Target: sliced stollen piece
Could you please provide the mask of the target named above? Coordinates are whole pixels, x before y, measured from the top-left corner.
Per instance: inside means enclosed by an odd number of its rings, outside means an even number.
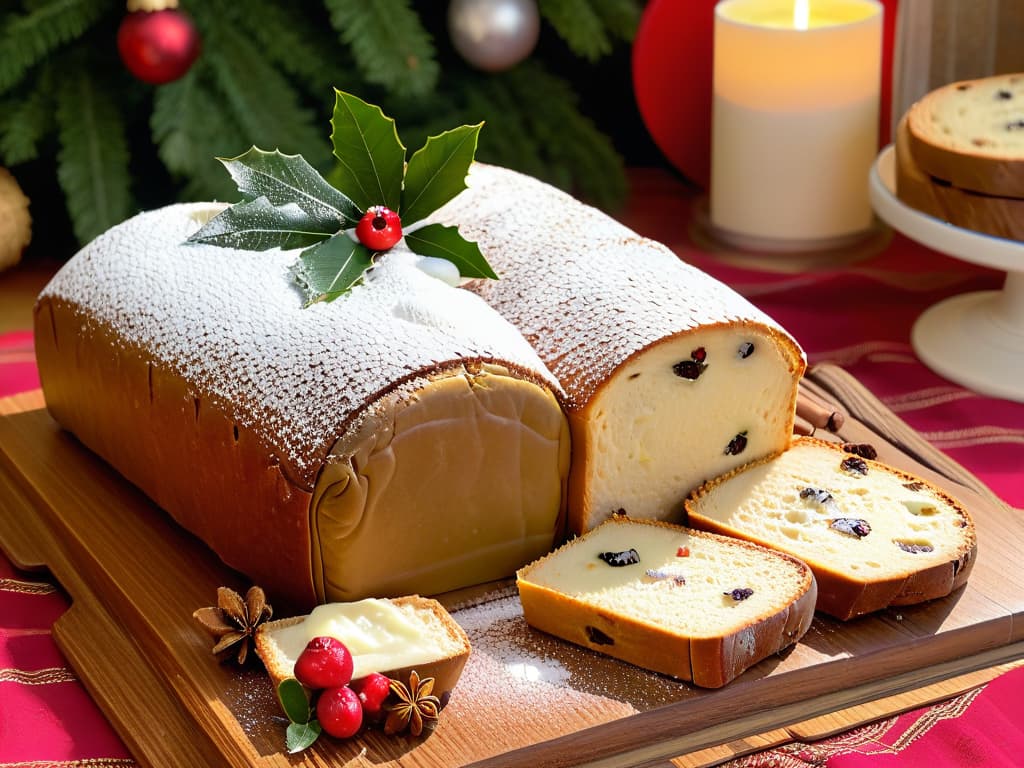
[[[896,193],[898,198],[910,207],[956,226],[1003,238],[1024,240],[1024,199],[979,194],[943,183],[924,173],[917,164],[911,151],[906,116],[898,124],[895,138],[896,172]]]
[[[812,623],[817,589],[810,569],[796,558],[739,540],[688,529],[660,521],[636,520],[617,515],[517,573],[517,583],[526,621],[536,629],[647,669],[712,688],[723,686],[752,665],[800,640]]]
[[[460,231],[476,241],[501,280],[472,282],[468,285],[521,330],[566,389],[573,445],[569,504],[570,528],[580,533],[620,510],[635,518],[678,519],[686,494],[703,482],[751,460],[783,450],[791,437],[798,382],[806,363],[797,343],[777,324],[728,287],[678,259],[668,248],[634,233],[601,212],[540,181],[505,169],[477,164],[471,169],[466,190],[438,213],[439,219],[459,223]]]
[[[1024,74],[1009,74],[951,83],[930,92],[909,108],[907,115],[910,150],[917,164],[925,173],[953,186],[989,195],[1024,198]]]
[[[784,551],[809,563],[818,581],[818,609],[843,621],[891,606],[915,604],[946,595],[966,583],[976,556],[976,532],[968,512],[946,493],[923,480],[883,464],[844,452],[839,445],[802,436],[783,454],[737,470],[698,489],[686,503],[687,521],[692,527],[739,537]]]
[[[318,606],[308,615],[278,620],[262,624],[255,634],[255,648],[276,688],[284,678],[293,677],[296,660],[311,639],[320,636],[334,637],[345,645],[353,656],[353,680],[358,680],[374,671],[407,683],[411,671],[415,670],[421,678],[432,677],[435,681],[433,691],[445,703],[456,683],[471,652],[470,642],[465,632],[437,600],[412,595],[391,599],[368,598],[350,603],[331,603]]]
[[[220,208],[208,205],[180,205],[138,215],[94,240],[64,266],[40,295],[35,314],[37,354],[45,397],[53,417],[211,547],[225,562],[252,577],[277,603],[287,599],[299,610],[319,602],[443,591],[504,577],[551,548],[563,528],[570,431],[556,396],[560,386],[519,333],[476,296],[435,279],[417,267],[420,257],[399,246],[380,259],[361,284],[336,301],[307,307],[289,272],[297,252],[252,252],[183,242]]]

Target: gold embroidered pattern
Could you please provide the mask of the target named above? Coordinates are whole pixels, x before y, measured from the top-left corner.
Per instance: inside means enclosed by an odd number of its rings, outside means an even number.
[[[0,669],[0,682],[12,682],[27,685],[44,685],[67,682],[73,682],[77,680],[76,676],[67,668],[49,668],[30,671],[10,668],[8,669]]]
[[[34,595],[43,595],[55,593],[56,589],[53,585],[43,582],[37,582],[6,578],[0,578],[0,591]]]

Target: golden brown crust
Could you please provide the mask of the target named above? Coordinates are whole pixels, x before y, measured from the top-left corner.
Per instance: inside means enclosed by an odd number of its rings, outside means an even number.
[[[414,668],[421,678],[434,677],[433,692],[444,700],[456,686],[471,651],[470,643],[467,635],[440,603],[432,599],[414,595],[390,599],[398,606],[411,605],[418,610],[427,610],[434,614],[449,636],[460,644],[460,652],[425,664],[380,671],[386,676],[406,682]],[[266,623],[260,626],[255,635],[255,647],[276,689],[282,680],[293,676],[293,670],[285,668],[272,637],[274,631],[303,622],[306,616],[296,616]]]
[[[579,645],[639,666],[708,688],[720,688],[757,662],[788,647],[804,635],[812,623],[816,600],[816,585],[812,572],[797,558],[773,550],[768,554],[792,562],[803,575],[798,598],[782,612],[762,617],[736,632],[716,637],[695,638],[682,635],[664,626],[652,624],[590,606],[554,589],[530,581],[530,571],[566,547],[573,546],[572,542],[523,568],[517,573],[517,584],[525,618],[531,626]],[[763,553],[765,548],[733,537],[720,537],[700,530],[686,530],[687,535],[696,538],[726,538],[729,544]],[[620,515],[604,524],[639,524],[679,531],[680,527],[663,521],[631,519]]]
[[[896,193],[898,198],[912,208],[957,226],[1004,238],[1024,240],[1024,199],[984,195],[944,184],[929,176],[917,165],[911,151],[906,116],[897,127],[895,142]]]
[[[956,557],[949,561],[916,571],[911,571],[885,579],[865,580],[839,570],[830,563],[804,558],[814,572],[818,587],[817,609],[841,620],[847,620],[892,606],[909,605],[946,596],[966,582],[976,558],[977,546],[975,530],[968,511],[947,493],[930,482],[904,471],[879,462],[865,459],[868,466],[890,473],[908,482],[920,483],[930,492],[951,506],[963,519],[964,541]],[[776,457],[769,457],[741,467],[706,484],[692,493],[685,503],[687,525],[722,535],[737,537],[768,547],[774,546],[771,542],[763,541],[756,536],[700,515],[695,506],[698,500],[743,471],[772,461]],[[837,444],[810,437],[800,437],[797,441],[842,453]]]
[[[309,556],[309,491],[296,485],[282,470],[273,450],[262,444],[256,434],[228,419],[204,393],[193,390],[183,379],[155,361],[145,350],[135,348],[104,324],[82,316],[72,304],[44,296],[35,307],[35,339],[37,359],[47,406],[58,422],[130,480],[187,529],[199,536],[229,565],[247,574],[256,583],[267,585],[269,600],[307,608],[315,603]],[[81,331],[87,321],[89,333]]]

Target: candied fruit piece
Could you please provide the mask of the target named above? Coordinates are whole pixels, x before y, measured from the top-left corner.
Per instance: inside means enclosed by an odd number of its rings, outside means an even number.
[[[749,357],[754,352],[755,348],[754,344],[751,342],[744,342],[739,346],[738,351],[738,355],[741,359],[745,359]]]

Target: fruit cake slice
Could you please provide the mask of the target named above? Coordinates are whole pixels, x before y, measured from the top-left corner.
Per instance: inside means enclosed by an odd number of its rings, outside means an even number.
[[[581,533],[620,510],[634,518],[680,518],[684,497],[699,484],[751,460],[783,451],[791,437],[798,381],[806,364],[797,343],[777,324],[728,287],[682,261],[665,246],[643,238],[597,210],[540,181],[508,170],[476,163],[467,180],[469,188],[438,213],[439,219],[458,223],[464,235],[477,241],[501,280],[472,282],[468,285],[520,329],[561,382],[567,394],[573,445],[569,508],[571,529]]]
[[[976,532],[968,512],[955,500],[928,482],[881,463],[845,451],[838,445],[811,438],[797,438],[791,448],[781,455],[746,466],[697,490],[686,502],[687,522],[693,527],[742,538],[792,554],[810,564],[818,583],[818,609],[843,621],[890,606],[909,605],[944,596],[966,583],[976,555]]]
[[[276,600],[288,598],[296,607],[366,597],[440,592],[510,576],[523,564],[550,550],[562,530],[570,432],[558,399],[559,385],[518,331],[477,297],[426,274],[417,255],[402,247],[393,248],[347,295],[305,308],[290,273],[297,251],[246,251],[184,242],[223,206],[176,205],[138,215],[100,236],[67,263],[40,295],[35,314],[37,354],[46,402],[55,419],[210,546],[225,562],[250,576]]]
[[[935,89],[911,106],[906,115],[910,148],[917,165],[926,173],[952,186],[984,194],[1014,198],[1024,198],[1024,72],[956,82]]]
[[[739,540],[687,529],[659,521],[636,520],[617,515],[517,573],[517,583],[526,621],[537,629],[641,667],[712,688],[721,687],[759,661],[795,643],[808,630],[813,619],[816,586],[810,569],[796,558]]]

